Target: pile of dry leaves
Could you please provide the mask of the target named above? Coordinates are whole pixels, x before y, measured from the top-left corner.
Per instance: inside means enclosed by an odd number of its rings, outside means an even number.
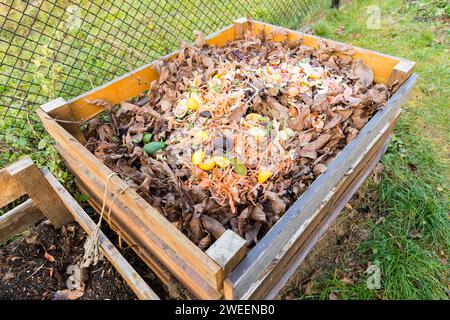
[[[205,249],[228,228],[243,236],[251,247],[279,220],[286,210],[327,167],[339,151],[354,138],[376,111],[383,107],[390,94],[386,85],[373,83],[373,71],[360,60],[352,58],[352,48],[322,42],[318,50],[299,44],[290,46],[286,44],[269,42],[249,34],[244,40],[235,41],[221,48],[206,45],[200,35],[193,46],[184,43],[175,58],[155,63],[161,77],[152,83],[147,94],[108,110],[102,117],[91,120],[85,130],[88,148],[133,187],[151,204],[201,248]]]

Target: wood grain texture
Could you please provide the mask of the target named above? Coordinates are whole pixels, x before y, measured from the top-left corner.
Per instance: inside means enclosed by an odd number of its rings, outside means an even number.
[[[125,259],[101,230],[99,233],[99,242],[102,250],[107,258],[120,274],[140,300],[159,300],[159,298],[156,294]],[[43,175],[63,202],[66,207],[89,236],[95,232],[97,226],[63,186],[55,178],[45,167],[42,171]]]
[[[58,228],[72,221],[73,217],[64,206],[61,200],[53,191],[51,187],[41,173],[34,163],[28,156],[8,166],[6,169],[10,176],[14,177],[16,182],[22,189],[33,201],[33,202],[52,223],[57,228]]]
[[[415,66],[415,63],[410,61],[399,61],[395,66],[389,78],[388,82],[388,86],[393,88],[395,90],[405,82],[411,75]]]
[[[218,265],[222,267],[225,276],[229,274],[234,267],[243,259],[247,252],[247,247],[246,240],[238,235],[232,230],[228,229],[213,244],[207,249],[206,254],[214,260]]]
[[[318,48],[319,42],[325,42],[335,46],[340,46],[345,45],[343,43],[296,31],[265,23],[259,21],[249,20],[245,18],[241,18],[238,22],[238,31],[245,33],[248,29],[254,34],[263,34],[268,41],[281,42],[286,42],[293,45],[300,43],[313,48]],[[354,52],[353,57],[363,60],[374,72],[374,81],[377,83],[383,83],[387,85],[391,85],[391,76],[399,62],[407,64],[414,68],[415,62],[410,61],[405,59],[385,54],[358,47],[352,46]],[[399,86],[409,77],[404,77],[398,84]],[[340,53],[337,55],[346,55]]]
[[[407,98],[417,78],[413,75],[389,100],[385,107],[381,110],[369,121],[356,138],[345,147],[336,157],[328,167],[327,171],[317,178],[304,194],[298,199],[252,250],[247,255],[239,265],[229,274],[229,281],[232,285],[234,298],[239,299],[250,296],[252,291],[256,289],[257,280],[263,278],[273,264],[280,260],[284,253],[282,249],[292,244],[301,233],[313,220],[318,208],[324,204],[326,198],[344,176],[370,151],[369,146],[378,139],[386,125],[397,117],[401,105]]]
[[[55,114],[54,116],[55,120],[59,120],[60,125],[76,139],[82,144],[86,144],[86,140],[80,128],[81,123],[78,119],[74,117],[74,114],[71,108],[66,107],[67,101],[60,97],[46,103],[40,107],[44,112],[50,115]]]
[[[41,220],[44,216],[41,211],[37,208],[31,199],[28,199],[11,210],[4,214],[0,216],[0,244],[1,244],[7,241],[17,234],[21,233]]]

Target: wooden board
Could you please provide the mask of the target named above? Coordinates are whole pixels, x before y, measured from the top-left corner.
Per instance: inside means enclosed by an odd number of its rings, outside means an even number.
[[[40,210],[36,206],[30,198],[24,202],[20,204],[6,213],[0,216],[0,244],[1,244],[12,238],[14,236],[24,231],[28,228],[32,226],[42,219],[44,216]]]
[[[19,185],[14,177],[8,172],[8,168],[4,168],[0,170],[0,209],[6,206],[24,195],[25,195],[25,190]]]
[[[243,258],[247,252],[247,241],[238,235],[232,230],[228,229],[207,249],[206,254],[214,260],[224,271],[224,275],[228,275],[231,271]]]

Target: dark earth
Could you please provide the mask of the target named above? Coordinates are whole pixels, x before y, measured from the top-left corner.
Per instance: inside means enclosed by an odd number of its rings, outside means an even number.
[[[83,247],[86,235],[79,225],[74,223],[65,226],[57,230],[50,224],[44,221],[35,228],[28,230],[21,236],[17,237],[4,246],[0,247],[0,299],[7,300],[29,299],[38,300],[52,300],[56,291],[67,289],[66,282],[68,276],[65,271],[69,265],[76,264],[82,256],[84,251]],[[134,294],[115,269],[107,260],[103,259],[98,265],[89,267],[85,281],[85,293],[79,300],[115,299],[113,300],[137,299]]]

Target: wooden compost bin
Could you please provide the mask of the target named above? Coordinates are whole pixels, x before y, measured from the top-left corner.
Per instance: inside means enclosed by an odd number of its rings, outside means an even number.
[[[158,78],[158,72],[149,64],[67,102],[60,98],[45,104],[37,111],[47,130],[57,143],[57,148],[81,188],[91,196],[91,202],[96,209],[101,208],[104,190],[108,192],[106,207],[112,207],[110,224],[166,284],[173,276],[198,299],[238,299],[273,298],[292,274],[371,171],[385,151],[393,129],[401,111],[401,105],[411,91],[416,79],[412,73],[415,63],[399,58],[355,47],[354,57],[361,59],[373,70],[375,82],[385,84],[395,91],[384,108],[376,113],[354,140],[349,143],[330,164],[326,172],[319,176],[260,241],[247,253],[241,242],[236,240],[236,246],[228,240],[218,239],[216,247],[222,247],[224,257],[218,258],[217,253],[203,252],[164,217],[84,147],[85,140],[79,126],[101,112],[104,108],[88,103],[93,99],[103,99],[115,104],[139,95],[149,89],[151,81]],[[207,44],[223,46],[234,40],[242,38],[244,33],[251,28],[252,32],[264,34],[267,41],[299,43],[316,48],[319,40],[336,44],[336,42],[243,18],[207,38]],[[164,58],[175,56],[175,52]]]

